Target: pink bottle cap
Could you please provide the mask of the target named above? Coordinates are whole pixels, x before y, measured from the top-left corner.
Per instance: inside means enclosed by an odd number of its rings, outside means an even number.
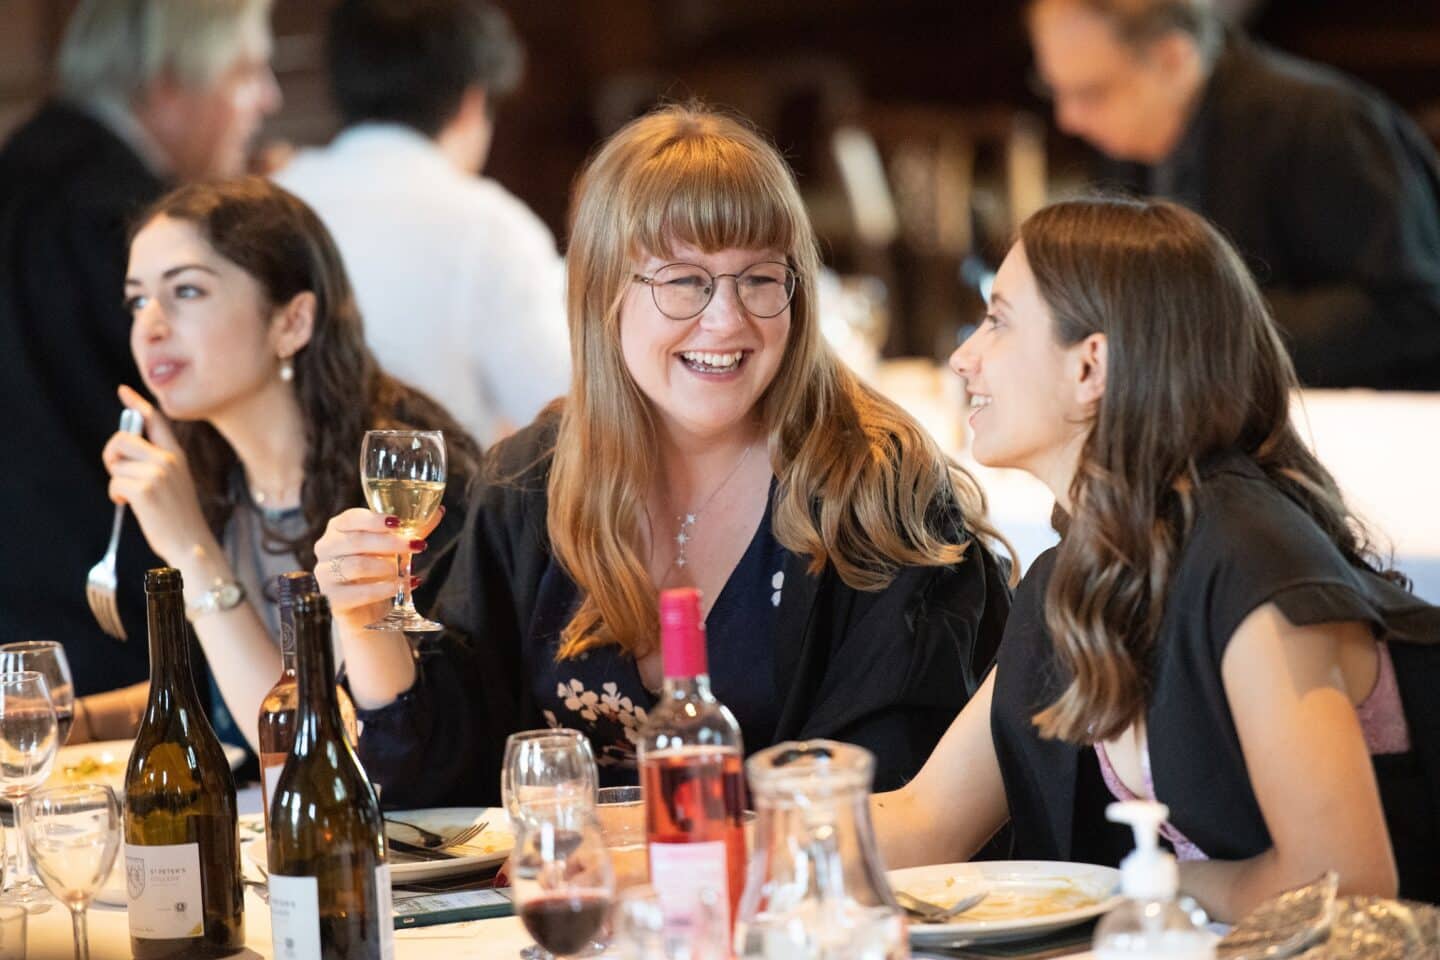
[[[692,587],[661,591],[660,602],[661,644],[664,675],[668,678],[688,678],[709,673],[704,629],[700,614],[700,592]]]

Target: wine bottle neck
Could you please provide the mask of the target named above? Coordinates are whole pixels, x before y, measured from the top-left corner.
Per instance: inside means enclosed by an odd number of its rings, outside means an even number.
[[[295,745],[307,748],[327,736],[343,737],[343,724],[340,715],[335,677],[333,649],[331,645],[329,616],[296,622],[296,640],[289,664],[297,679],[298,704]]]
[[[662,699],[712,699],[709,674],[698,674],[693,676],[667,676],[664,680],[662,692]]]
[[[196,698],[194,680],[191,670],[187,625],[185,617],[183,593],[179,590],[147,593],[147,599],[152,701],[156,696],[187,696],[193,702]]]

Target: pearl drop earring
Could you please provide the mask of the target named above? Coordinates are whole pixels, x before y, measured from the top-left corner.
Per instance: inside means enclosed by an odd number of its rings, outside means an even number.
[[[280,359],[279,376],[282,381],[289,382],[293,380],[294,376],[294,367],[289,357]]]

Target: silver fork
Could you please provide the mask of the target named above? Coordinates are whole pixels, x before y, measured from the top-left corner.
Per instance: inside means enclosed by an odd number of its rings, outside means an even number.
[[[101,629],[110,636],[122,641],[126,639],[125,629],[116,605],[116,555],[125,506],[121,503],[116,505],[109,544],[105,555],[90,570],[87,576],[86,593],[88,604]],[[139,412],[126,408],[121,414],[120,431],[138,434],[143,427],[143,419]]]
[[[463,845],[481,834],[489,825],[488,820],[472,824],[448,836],[431,831],[408,822],[386,817],[385,822],[406,827],[416,832],[421,838],[418,845],[433,850]]]

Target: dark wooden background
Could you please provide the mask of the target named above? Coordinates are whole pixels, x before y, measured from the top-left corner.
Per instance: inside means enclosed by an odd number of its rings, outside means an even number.
[[[929,254],[867,263],[844,233],[845,216],[827,216],[826,185],[836,178],[823,139],[837,124],[857,124],[883,135],[946,127],[979,132],[1006,130],[1017,113],[1029,112],[1044,123],[1045,106],[1030,90],[1031,63],[1015,0],[498,0],[513,18],[529,52],[523,89],[503,105],[488,171],[533,207],[562,238],[568,194],[575,173],[599,139],[656,99],[698,97],[743,111],[774,137],[795,166],[830,254],[841,267],[880,275],[910,293],[901,296],[919,313],[915,276],[931,273],[946,299],[955,277],[955,261],[913,267]],[[1386,92],[1415,115],[1433,138],[1440,142],[1440,2],[1432,0],[1216,0],[1255,7],[1250,28],[1261,38],[1292,52],[1337,66]],[[322,74],[320,33],[332,0],[275,0],[276,68],[286,105],[264,130],[264,138],[302,145],[325,142],[336,129]],[[54,50],[74,0],[0,0],[0,138],[25,116],[46,93]],[[1052,171],[1063,169],[1078,147],[1052,132],[1046,136]],[[940,329],[953,324],[954,306],[941,305]]]

